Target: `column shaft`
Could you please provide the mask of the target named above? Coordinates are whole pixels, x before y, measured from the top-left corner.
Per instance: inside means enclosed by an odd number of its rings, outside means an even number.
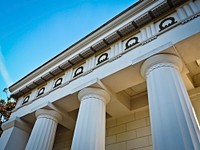
[[[178,57],[171,55],[165,55],[161,54],[163,55],[158,55],[151,58],[144,63],[142,69],[146,71],[147,82],[148,96],[150,112],[151,123],[152,133],[153,146],[155,150],[170,150],[174,149],[179,150],[186,150],[193,149],[197,150],[200,149],[199,133],[199,129],[191,103],[185,87],[179,72],[180,66],[180,60]]]
[[[57,113],[55,111],[47,110],[40,110],[36,112],[37,119],[28,142],[26,148],[26,150],[51,150],[53,147],[54,140],[56,131],[57,125],[59,119],[57,119],[62,117]]]
[[[106,100],[109,100],[108,95],[105,91],[98,89],[90,88],[83,90],[83,93],[80,92],[79,95],[81,102],[74,134],[72,145],[71,149],[74,150],[104,150],[105,148],[105,122],[106,104]],[[86,94],[84,91],[87,91]]]

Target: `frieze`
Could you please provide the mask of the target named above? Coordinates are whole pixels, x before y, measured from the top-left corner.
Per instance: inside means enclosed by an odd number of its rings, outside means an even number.
[[[139,41],[138,37],[134,37],[130,38],[126,43],[125,46],[125,50],[129,48],[134,46],[135,45],[139,43]]]
[[[63,78],[61,77],[57,79],[54,84],[54,88],[57,87],[62,84]]]
[[[200,16],[200,13],[198,13],[188,18],[183,20],[181,23],[182,24],[184,24]]]
[[[38,92],[37,97],[42,95],[43,93],[44,95],[45,87],[43,87],[39,89]]]
[[[156,35],[142,42],[141,44],[144,45],[156,39],[158,37]]]
[[[109,53],[104,53],[100,55],[97,60],[97,64],[95,65],[98,65],[104,62],[109,59],[108,54]]]
[[[159,27],[160,30],[158,31],[160,32],[173,25],[176,23],[177,23],[177,22],[174,17],[170,17],[166,18],[160,22]]]
[[[93,66],[94,67],[88,71],[89,70],[85,70],[86,71],[85,73],[87,74],[91,72],[92,72],[93,68],[101,64],[107,60],[110,62],[120,57],[125,53],[127,52],[129,48],[138,46],[141,45],[139,44],[144,45],[150,42],[155,39],[162,33],[164,32],[160,32],[166,29],[169,28],[178,22],[180,21],[177,18],[177,14],[174,13],[169,16],[161,21],[162,22],[157,22],[155,25],[156,28],[157,26],[157,34],[153,36],[153,34],[151,37],[144,41],[142,41],[141,36],[141,32],[135,35],[129,39],[125,41],[125,43],[122,42],[122,47],[123,51],[117,54],[116,56],[112,57],[110,56],[109,58],[109,51],[105,52],[99,56],[96,57],[96,64]],[[81,66],[77,68],[76,68],[71,79],[70,76],[67,82],[69,82],[68,83],[74,79],[75,78],[84,73],[84,67],[85,66]],[[57,79],[55,82],[54,81],[53,88],[54,88],[58,86],[63,83],[63,79]],[[44,87],[39,90],[38,91],[36,98],[43,94],[45,90],[45,87]],[[199,16],[199,14],[195,14],[197,15],[189,17],[187,19],[191,18],[191,20],[194,18]],[[65,83],[63,84],[64,86],[65,84]],[[142,42],[139,41],[141,40]],[[182,23],[181,21],[180,23]],[[58,80],[60,81],[56,81]],[[158,33],[159,32],[161,33]]]
[[[84,70],[83,66],[78,67],[75,71],[74,74],[73,78],[74,77],[78,77],[77,76],[83,73],[83,68]]]
[[[28,102],[30,98],[29,94],[28,96],[26,96],[23,100],[22,105],[28,103]]]

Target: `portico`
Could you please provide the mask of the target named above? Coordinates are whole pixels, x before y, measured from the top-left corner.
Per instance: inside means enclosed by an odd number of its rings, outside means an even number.
[[[11,93],[18,100],[17,105],[10,119],[5,125],[4,131],[0,141],[0,145],[2,149],[8,149],[9,141],[17,139],[23,139],[21,146],[9,147],[9,149],[21,149],[21,147],[28,149],[52,149],[56,150],[63,149],[81,150],[85,149],[90,150],[130,150],[134,149],[141,150],[153,149],[157,150],[180,149],[200,149],[200,139],[198,122],[200,118],[200,108],[198,105],[200,101],[200,64],[197,63],[200,59],[199,44],[200,35],[199,24],[200,1],[176,1],[149,0],[142,1],[126,10],[120,15],[95,32],[55,58],[25,77],[21,80],[10,87]],[[10,123],[19,121],[24,123],[17,125]],[[19,132],[14,132],[19,128]]]

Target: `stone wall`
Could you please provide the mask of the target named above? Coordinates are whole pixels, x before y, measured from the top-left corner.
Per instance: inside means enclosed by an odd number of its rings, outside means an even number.
[[[72,131],[68,130],[60,125],[59,125],[57,129],[57,130],[54,143],[53,150],[70,150],[71,145],[72,141],[73,133]]]
[[[151,131],[150,127],[150,123],[149,112],[147,108],[140,111],[135,112],[129,115],[122,117],[118,119],[113,119],[107,120],[106,139],[106,150],[151,150],[152,148]]]
[[[129,115],[125,116],[115,119],[108,119],[106,122],[106,150],[152,150],[152,140],[151,135],[150,120],[148,107],[139,111],[134,112]],[[53,150],[70,150],[73,135],[72,131],[68,130],[65,128],[59,125],[56,134]],[[200,118],[199,107],[200,100],[196,101],[193,101],[193,105],[196,112],[197,117]]]
[[[199,100],[192,101],[192,102],[195,112],[196,115],[199,123],[200,125],[200,98],[199,96]]]

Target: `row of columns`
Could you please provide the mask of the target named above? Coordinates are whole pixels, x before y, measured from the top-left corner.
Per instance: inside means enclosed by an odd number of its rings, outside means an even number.
[[[73,142],[71,148],[73,150],[101,150],[105,149],[105,121],[106,103],[109,103],[110,97],[108,93],[101,89],[93,88],[86,88],[79,92],[78,97],[81,102],[75,130],[74,133]],[[28,142],[25,149],[28,150],[49,150],[53,148],[53,144],[55,136],[57,124],[62,118],[60,114],[51,110],[47,110],[41,109],[36,111],[36,115],[37,119],[32,131]]]
[[[147,82],[148,97],[150,114],[151,125],[153,146],[154,150],[170,150],[168,149],[185,150],[191,149],[200,150],[200,140],[199,127],[188,95],[182,79],[180,73],[183,67],[181,60],[177,56],[168,54],[160,54],[151,57],[144,62],[141,69],[141,73]],[[80,101],[80,106],[73,138],[71,150],[105,150],[105,123],[106,105],[110,100],[109,94],[104,90],[96,88],[85,88],[79,92],[78,97]],[[49,150],[53,148],[53,144],[58,123],[62,118],[60,114],[54,111],[41,109],[36,112],[37,119],[25,148],[27,150],[41,150],[45,149]]]

